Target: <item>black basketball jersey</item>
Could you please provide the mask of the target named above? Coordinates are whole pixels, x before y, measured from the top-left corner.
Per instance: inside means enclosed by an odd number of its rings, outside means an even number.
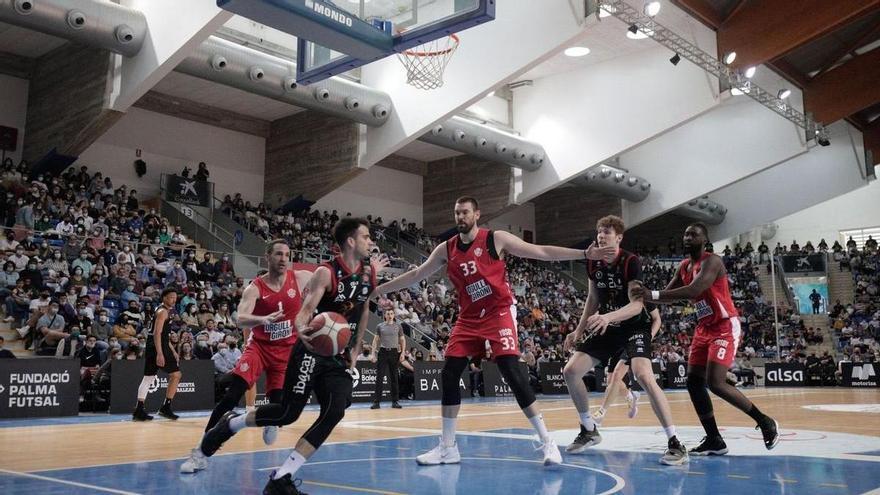
[[[332,277],[331,282],[332,290],[325,292],[317,308],[317,313],[328,312],[336,312],[345,317],[351,330],[351,339],[349,345],[355,342],[364,304],[368,304],[369,295],[376,286],[376,274],[372,272],[369,263],[361,263],[353,270],[346,266],[343,260],[338,256],[331,261],[327,262],[322,265],[329,269]]]
[[[166,310],[168,314],[164,322],[161,334],[161,341],[160,343],[162,347],[169,347],[169,339],[171,316],[170,310],[167,310],[164,306],[160,306],[153,315],[152,319],[147,326],[147,340],[148,348],[153,348],[153,344],[155,335],[155,330],[154,326],[156,322],[159,311]]]
[[[628,289],[629,282],[635,280],[641,280],[642,274],[640,261],[637,255],[624,250],[620,250],[617,257],[610,263],[600,260],[588,260],[587,264],[588,278],[595,283],[599,305],[598,312],[604,314],[615,311],[629,304]],[[653,309],[653,305],[646,304],[646,308],[641,314],[620,323],[626,325],[650,323],[650,315],[647,313]]]

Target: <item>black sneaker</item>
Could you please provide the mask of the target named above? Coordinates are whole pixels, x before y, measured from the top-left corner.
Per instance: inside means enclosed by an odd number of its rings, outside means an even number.
[[[771,450],[778,444],[779,440],[778,425],[777,421],[770,417],[766,417],[765,420],[758,424],[754,429],[760,429],[762,433],[766,449]]]
[[[588,431],[583,425],[580,425],[580,432],[574,441],[566,447],[566,452],[572,454],[578,454],[584,452],[589,447],[599,444],[602,440],[602,439],[596,426],[592,431]]]
[[[208,457],[212,456],[217,451],[221,448],[224,443],[231,438],[234,434],[229,425],[230,420],[239,415],[233,411],[229,411],[222,416],[213,428],[205,433],[202,440],[201,445],[202,452]]]
[[[133,412],[132,417],[132,421],[150,421],[154,419],[153,416],[146,413],[145,409],[139,407]]]
[[[689,451],[691,455],[700,456],[723,455],[729,452],[725,442],[721,437],[710,438],[707,436],[704,437],[699,445]]]
[[[660,460],[661,464],[673,466],[681,465],[689,462],[689,458],[687,450],[681,442],[674,436],[668,440],[668,447],[664,454]]]
[[[397,409],[401,409],[402,407],[399,403],[398,401],[393,401],[391,407]]]
[[[272,475],[263,490],[263,495],[307,495],[306,493],[299,490],[298,488],[302,482],[300,479],[292,479],[291,473],[289,473],[280,478],[274,480]]]
[[[371,409],[379,409],[380,407],[380,403],[378,402],[373,402],[370,408]]]
[[[157,414],[170,420],[175,420],[179,419],[179,416],[175,414],[171,408],[170,404],[165,403],[159,410]]]

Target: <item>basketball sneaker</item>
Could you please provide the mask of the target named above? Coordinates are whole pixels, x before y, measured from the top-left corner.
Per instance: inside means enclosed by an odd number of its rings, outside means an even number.
[[[681,444],[677,437],[674,436],[668,440],[668,448],[660,460],[661,464],[673,466],[681,465],[689,462],[689,457],[687,449]]]
[[[401,403],[400,405],[398,401],[393,401],[391,407],[396,409],[400,409],[402,408]]]
[[[631,419],[637,416],[638,410],[638,400],[641,394],[636,391],[630,391],[627,393],[626,400],[629,406],[628,417]]]
[[[179,419],[179,416],[175,414],[171,408],[170,403],[166,403],[159,409],[158,414],[161,416],[166,418],[170,420],[175,420]]]
[[[231,438],[235,434],[231,429],[229,423],[231,419],[240,415],[233,411],[229,411],[222,416],[213,428],[204,434],[201,444],[201,449],[206,457],[210,457],[220,449],[225,442]]]
[[[148,414],[143,407],[139,406],[135,409],[132,415],[132,421],[150,421],[154,419],[154,417]]]
[[[771,450],[778,444],[779,440],[778,425],[777,421],[769,417],[765,417],[765,420],[758,424],[754,429],[760,429],[762,433],[766,449]]]
[[[707,436],[704,437],[699,445],[689,451],[691,455],[701,456],[718,455],[723,455],[729,452],[724,440],[720,437],[710,438]]]
[[[597,410],[593,412],[591,416],[593,420],[597,425],[601,425],[602,422],[607,412],[605,408],[600,406]]]
[[[278,426],[267,426],[263,428],[262,436],[265,445],[272,445],[277,440],[278,432]]]
[[[180,473],[189,474],[193,474],[208,467],[208,462],[207,457],[202,453],[201,449],[198,447],[191,450],[190,456],[180,465]]]
[[[602,440],[597,427],[590,431],[589,431],[582,425],[580,425],[580,432],[573,442],[566,447],[566,452],[573,454],[579,454],[585,451],[589,447],[599,444]]]
[[[443,445],[442,438],[437,447],[427,452],[416,457],[417,463],[421,465],[455,464],[460,463],[461,458],[456,443],[450,446]]]
[[[543,455],[543,462],[544,466],[554,466],[562,463],[562,457],[559,448],[553,439],[547,438],[544,442],[537,445],[535,450],[541,450]]]
[[[268,482],[262,491],[263,495],[307,495],[306,493],[299,490],[298,487],[302,484],[302,480],[298,479],[292,479],[292,475],[289,473],[280,478],[274,479],[274,470]]]

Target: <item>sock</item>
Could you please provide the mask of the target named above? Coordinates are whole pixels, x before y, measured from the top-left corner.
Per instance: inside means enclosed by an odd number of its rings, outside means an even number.
[[[549,433],[543,420],[543,414],[538,414],[528,419],[538,434],[542,442],[546,442],[549,438]]]
[[[306,461],[305,457],[295,450],[294,449],[284,462],[281,467],[277,469],[273,475],[273,479],[278,479],[289,473],[292,477],[297,471]]]
[[[153,380],[157,377],[154,375],[150,376],[144,376],[138,388],[138,392],[137,396],[139,401],[143,402],[147,396],[149,389],[153,382]]]
[[[166,397],[162,407],[169,407],[171,406],[171,402],[173,399]]]
[[[761,423],[767,419],[767,418],[753,403],[750,409],[747,414],[758,423]]]
[[[676,436],[676,429],[674,425],[672,425],[668,427],[664,427],[664,430],[666,434],[668,439],[671,439]]]
[[[706,433],[709,438],[721,438],[720,430],[719,432],[714,416],[714,413],[710,413],[707,417],[700,416],[699,418],[702,425]]]
[[[589,412],[585,412],[583,413],[579,413],[580,421],[581,425],[582,425],[589,431],[593,431],[596,427],[595,423],[592,418]]]
[[[256,411],[256,406],[246,406],[246,412],[249,413],[255,411]]]
[[[455,434],[456,428],[457,418],[450,418],[442,417],[442,434],[441,439],[442,443],[446,446],[451,446],[455,444]]]
[[[247,415],[243,414],[230,419],[229,426],[233,433],[237,433],[238,432],[246,427],[246,421]]]

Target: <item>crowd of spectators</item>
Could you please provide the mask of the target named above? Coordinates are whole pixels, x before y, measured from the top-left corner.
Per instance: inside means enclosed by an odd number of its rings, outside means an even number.
[[[864,362],[876,362],[880,354],[880,290],[880,256],[876,241],[870,236],[861,250],[857,249],[855,243],[848,243],[847,260],[852,274],[854,298],[853,303],[845,305],[837,301],[829,315],[832,327],[838,339],[838,348],[842,355],[842,361],[859,363]]]

